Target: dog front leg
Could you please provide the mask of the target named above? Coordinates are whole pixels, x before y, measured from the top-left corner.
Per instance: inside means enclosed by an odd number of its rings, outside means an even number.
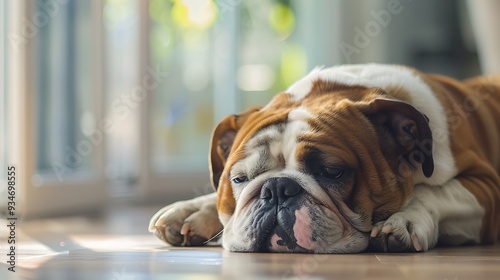
[[[151,218],[149,225],[149,231],[155,233],[157,237],[169,244],[177,246],[197,246],[204,245],[205,242],[221,232],[223,227],[219,220],[216,207],[217,197],[217,193],[212,193],[188,200],[176,202],[161,209]]]

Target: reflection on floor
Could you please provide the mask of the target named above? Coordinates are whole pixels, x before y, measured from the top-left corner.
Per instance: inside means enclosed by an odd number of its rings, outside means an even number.
[[[103,218],[74,217],[23,222],[19,226],[17,234],[16,273],[8,272],[5,258],[7,249],[6,238],[8,232],[4,229],[0,230],[2,261],[0,265],[0,279],[131,279],[191,279],[195,280],[214,279],[410,279],[439,279],[443,280],[474,279],[497,279],[500,274],[500,245],[479,247],[439,248],[426,253],[398,254],[374,254],[370,253],[346,255],[266,254],[229,253],[218,247],[175,248],[164,245],[152,235],[147,232],[147,221],[157,208],[122,208],[113,210]]]

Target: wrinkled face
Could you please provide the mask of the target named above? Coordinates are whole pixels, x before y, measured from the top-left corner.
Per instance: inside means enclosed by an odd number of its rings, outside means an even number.
[[[223,148],[231,150],[221,152],[224,161],[218,184],[218,208],[220,219],[224,225],[223,246],[230,251],[343,253],[363,251],[368,245],[369,232],[375,222],[385,219],[400,208],[412,192],[411,177],[400,175],[409,174],[416,166],[401,164],[401,158],[414,148],[402,147],[393,129],[394,110],[374,108],[368,106],[380,93],[371,89],[348,89],[348,98],[344,96],[345,90],[337,90],[333,95],[326,94],[298,102],[292,102],[286,93],[276,97],[272,103],[263,109],[248,114],[231,137],[229,148],[227,141],[223,143]]]

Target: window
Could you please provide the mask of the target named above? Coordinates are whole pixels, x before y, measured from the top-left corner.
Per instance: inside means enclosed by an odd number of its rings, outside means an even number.
[[[13,162],[18,168],[19,199],[21,204],[20,210],[25,216],[32,217],[53,214],[69,213],[99,206],[106,200],[106,192],[103,174],[103,138],[97,136],[102,128],[102,87],[101,36],[102,8],[99,1],[38,1],[9,1],[9,14],[12,20],[9,26],[10,53],[8,98],[13,113],[9,121],[11,125]]]

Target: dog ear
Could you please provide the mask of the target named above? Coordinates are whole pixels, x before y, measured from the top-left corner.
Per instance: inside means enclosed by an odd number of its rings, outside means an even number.
[[[432,133],[429,124],[429,119],[414,107],[406,102],[395,100],[379,98],[372,100],[368,105],[367,115],[372,121],[381,126],[390,133],[402,150],[404,159],[413,166],[419,164],[421,165],[423,173],[426,177],[430,177],[434,170],[434,165],[432,151]]]
[[[258,111],[261,107],[253,107],[238,115],[229,115],[222,120],[213,131],[210,147],[209,160],[209,165],[211,176],[212,185],[216,191],[217,190],[220,177],[223,171],[227,159],[229,155],[234,141],[239,130],[247,120],[249,116]]]

